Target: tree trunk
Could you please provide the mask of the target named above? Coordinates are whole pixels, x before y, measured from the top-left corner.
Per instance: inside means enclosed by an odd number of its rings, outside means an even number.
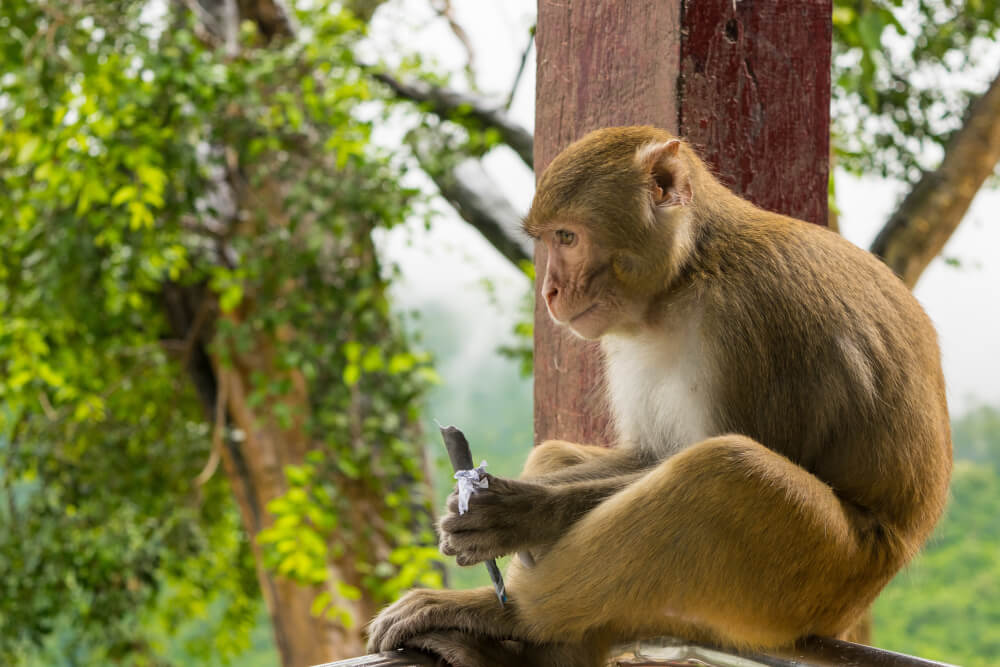
[[[296,415],[305,415],[309,409],[305,381],[297,372],[292,374],[292,391],[274,401],[251,407],[248,397],[252,390],[252,376],[257,372],[272,380],[280,377],[281,371],[276,370],[266,342],[262,342],[255,350],[242,354],[233,349],[227,351],[232,362],[228,367],[215,360],[219,397],[241,437],[223,447],[222,456],[226,473],[239,506],[244,526],[250,538],[262,594],[268,608],[276,642],[283,664],[288,667],[315,664],[363,653],[364,643],[358,629],[349,630],[321,616],[313,616],[310,611],[313,600],[324,588],[317,586],[306,586],[277,575],[264,566],[256,536],[273,523],[273,516],[265,509],[270,501],[283,495],[288,490],[284,466],[301,464],[311,445],[301,416],[294,420],[290,428],[281,427],[273,417],[275,403],[282,402]],[[372,613],[372,606],[363,600],[351,601],[336,597],[335,581],[355,582],[330,564],[330,580],[326,588],[335,597],[338,605],[349,610],[360,626]]]
[[[913,287],[926,267],[940,252],[965,215],[975,195],[994,170],[1000,157],[1000,73],[984,95],[971,106],[966,121],[948,144],[941,164],[935,171],[926,173],[909,193],[873,242],[871,252],[882,258],[902,279],[908,286]]]

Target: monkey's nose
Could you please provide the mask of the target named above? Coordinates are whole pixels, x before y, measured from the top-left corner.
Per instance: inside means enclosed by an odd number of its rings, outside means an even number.
[[[550,307],[553,301],[558,294],[559,290],[555,285],[549,285],[545,291],[545,296],[546,302]]]

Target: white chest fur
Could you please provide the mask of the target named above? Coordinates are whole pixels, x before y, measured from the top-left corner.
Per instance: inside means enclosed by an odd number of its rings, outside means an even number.
[[[618,434],[621,441],[651,452],[660,458],[672,455],[688,446],[714,434],[710,411],[711,399],[708,384],[707,365],[695,318],[688,321],[627,337],[609,336],[601,341],[607,360],[607,376],[609,396]]]

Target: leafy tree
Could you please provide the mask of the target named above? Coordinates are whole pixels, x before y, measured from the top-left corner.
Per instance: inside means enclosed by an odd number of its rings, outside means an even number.
[[[0,468],[3,474],[0,543],[0,661],[9,662],[72,618],[72,654],[85,661],[164,659],[135,615],[160,606],[168,620],[203,615],[212,599],[226,601],[219,628],[200,650],[227,656],[245,647],[262,592],[285,664],[310,664],[361,652],[360,625],[378,606],[414,583],[439,584],[416,419],[420,398],[434,377],[425,354],[413,349],[388,310],[386,275],[373,250],[372,230],[392,227],[411,213],[416,191],[399,185],[400,165],[370,144],[372,125],[356,111],[377,96],[352,54],[365,26],[336,3],[318,3],[293,18],[268,2],[250,3],[235,15],[235,3],[203,4],[197,17],[179,3],[160,17],[141,1],[59,3],[10,0],[0,13],[0,245]]]

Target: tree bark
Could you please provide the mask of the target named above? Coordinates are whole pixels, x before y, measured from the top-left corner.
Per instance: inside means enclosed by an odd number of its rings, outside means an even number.
[[[948,143],[942,163],[936,170],[926,173],[905,198],[875,239],[870,249],[894,270],[908,286],[913,287],[926,267],[939,253],[962,220],[977,192],[992,173],[1000,159],[1000,73],[984,95],[972,104],[965,122]]]

